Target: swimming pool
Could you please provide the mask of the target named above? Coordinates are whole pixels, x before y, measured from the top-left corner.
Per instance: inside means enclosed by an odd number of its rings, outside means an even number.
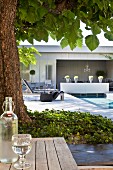
[[[106,109],[113,109],[113,99],[108,99],[103,95],[104,96],[100,96],[94,97],[96,96],[89,96],[91,97],[87,96],[88,97],[84,96],[79,96],[73,95],[85,101],[95,105],[101,108]]]
[[[113,100],[105,98],[80,98],[83,99],[85,101],[86,101],[95,105],[102,108],[107,109],[113,109]]]

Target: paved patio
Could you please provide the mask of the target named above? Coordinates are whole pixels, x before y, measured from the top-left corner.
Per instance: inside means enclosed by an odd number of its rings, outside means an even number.
[[[40,112],[46,109],[52,110],[50,109],[61,110],[70,111],[74,112],[72,111],[90,112],[92,114],[99,115],[103,115],[101,116],[109,118],[113,120],[113,109],[102,109],[92,104],[86,102],[82,100],[65,93],[64,96],[64,101],[62,101],[60,100],[60,96],[55,100],[51,102],[41,102],[40,99],[39,95],[37,94],[38,95],[34,94],[36,95],[31,94],[31,95],[24,94],[24,98],[25,100],[24,102],[28,109],[32,110],[33,111],[38,110]]]

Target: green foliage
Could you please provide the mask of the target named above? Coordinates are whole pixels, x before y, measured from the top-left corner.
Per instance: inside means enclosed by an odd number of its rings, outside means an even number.
[[[101,32],[101,31],[100,27],[96,24],[95,23],[92,27],[92,31],[94,35],[100,34]]]
[[[68,44],[68,40],[65,38],[63,38],[61,42],[62,49],[63,48],[65,48]]]
[[[108,32],[104,34],[105,38],[109,40],[109,41],[113,41],[113,33],[109,32]]]
[[[17,11],[16,23],[15,24],[16,36],[17,40],[23,40],[23,41],[27,39],[30,43],[33,43],[33,39],[35,39],[39,41],[43,40],[47,42],[48,40],[48,36],[50,35],[56,39],[57,41],[61,40],[61,44],[62,48],[66,47],[68,44],[72,50],[77,46],[81,47],[83,37],[82,32],[82,28],[80,28],[80,24],[81,20],[86,26],[86,29],[91,31],[93,35],[90,35],[86,36],[86,44],[91,51],[92,51],[98,47],[99,43],[99,41],[96,35],[101,33],[102,29],[105,33],[105,38],[106,38],[111,41],[113,40],[113,1],[111,0],[101,0],[103,1],[97,0],[80,0],[76,1],[74,0],[66,2],[65,0],[61,1],[43,0],[19,0]]]
[[[97,36],[93,35],[88,35],[85,40],[85,42],[89,49],[92,51],[97,48],[99,44],[99,40],[98,40]]]
[[[108,74],[104,71],[102,70],[98,70],[97,69],[96,74],[97,77],[102,76],[105,78],[107,75]]]
[[[33,75],[35,75],[35,70],[30,70],[30,74]]]
[[[20,61],[22,63],[26,66],[30,65],[31,64],[36,64],[36,58],[35,54],[40,55],[38,56],[42,55],[37,51],[37,49],[33,47],[28,48],[23,46],[24,47],[19,48],[21,47],[18,48]]]
[[[109,119],[105,117],[105,118],[100,115],[92,115],[89,113],[76,112],[53,110],[46,110],[42,112],[35,111],[35,112],[28,111],[28,113],[32,120],[32,122],[26,123],[19,121],[19,133],[30,133],[34,138],[39,137],[64,137],[68,143],[88,143],[92,144],[103,143],[113,143],[113,122]]]
[[[110,60],[113,60],[113,57],[107,54],[107,55],[104,56]]]

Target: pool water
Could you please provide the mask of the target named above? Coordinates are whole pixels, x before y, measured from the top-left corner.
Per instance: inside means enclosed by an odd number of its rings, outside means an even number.
[[[85,101],[95,105],[101,108],[108,109],[113,109],[113,99],[108,99],[104,96],[106,95],[101,95],[97,96],[93,95],[87,96],[83,95],[85,96],[81,96],[73,95]]]
[[[91,103],[99,107],[106,109],[113,109],[113,100],[105,98],[80,98],[87,102]]]

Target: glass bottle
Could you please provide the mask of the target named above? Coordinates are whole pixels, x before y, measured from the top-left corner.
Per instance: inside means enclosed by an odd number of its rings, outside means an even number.
[[[3,113],[0,117],[0,162],[7,163],[12,163],[16,161],[17,161],[18,157],[17,156],[13,151],[12,149],[12,145],[11,138],[12,140],[12,135],[17,134],[18,134],[18,119],[16,115],[13,111],[14,111],[14,104],[12,100],[12,97],[5,97],[5,102],[4,100],[3,105],[2,107],[4,112]]]

